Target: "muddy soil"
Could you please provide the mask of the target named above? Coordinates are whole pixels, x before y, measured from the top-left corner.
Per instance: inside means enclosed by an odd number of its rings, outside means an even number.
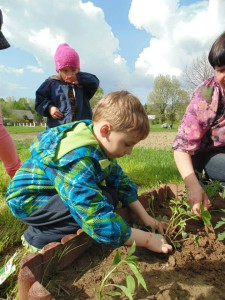
[[[183,243],[181,248],[168,255],[154,253],[142,248],[137,248],[135,254],[138,258],[139,269],[146,282],[148,292],[140,287],[134,297],[135,300],[149,299],[160,300],[219,300],[225,299],[225,287],[224,283],[225,271],[225,245],[222,241],[218,241],[217,237],[219,230],[214,231],[206,228],[201,220],[191,220],[187,225],[188,239]],[[57,300],[75,300],[98,299],[95,289],[99,289],[101,281],[106,273],[111,269],[112,262],[117,251],[111,247],[97,244],[95,244],[67,269],[59,273],[55,273],[52,281],[48,288]],[[219,209],[225,205],[219,197],[213,204],[210,210],[212,217],[212,223],[213,227],[225,215]],[[169,198],[162,201],[154,201],[154,210],[156,215],[162,215],[171,216],[171,211],[169,207]],[[108,283],[113,283],[125,285],[124,277],[124,273],[113,274]],[[127,255],[129,248],[125,247],[120,247],[119,251],[122,257]],[[132,274],[129,267],[123,266],[122,271],[128,274]],[[140,196],[141,200],[149,198],[148,192]],[[124,295],[117,298],[104,298],[107,299],[127,299]],[[194,239],[194,235],[198,235],[198,243]]]

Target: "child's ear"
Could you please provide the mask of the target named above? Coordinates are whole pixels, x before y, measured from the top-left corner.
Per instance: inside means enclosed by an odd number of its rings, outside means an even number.
[[[101,132],[102,137],[107,137],[109,135],[110,131],[110,126],[107,124],[103,124],[105,125],[102,125],[100,129],[100,134]]]

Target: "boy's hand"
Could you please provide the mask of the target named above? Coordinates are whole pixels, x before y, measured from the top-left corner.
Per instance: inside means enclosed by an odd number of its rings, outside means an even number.
[[[168,253],[172,251],[173,250],[172,246],[167,243],[164,237],[160,234],[156,234],[151,232],[147,232],[139,229],[133,228],[131,228],[131,235],[127,241],[126,240],[125,245],[131,246],[135,240],[137,246],[144,247],[152,251],[159,253]]]
[[[54,106],[50,106],[49,111],[49,113],[53,119],[62,119],[64,116],[59,110],[58,108]]]
[[[166,222],[155,220],[157,219],[151,218],[151,222],[150,220],[149,225],[151,227],[153,232],[157,231],[158,232],[161,234],[164,234],[164,232],[166,229],[168,225]]]
[[[146,242],[146,246],[145,247],[150,250],[159,253],[167,253],[172,252],[173,249],[172,246],[167,243],[165,239],[161,234],[157,234],[149,232],[146,234],[148,234]]]

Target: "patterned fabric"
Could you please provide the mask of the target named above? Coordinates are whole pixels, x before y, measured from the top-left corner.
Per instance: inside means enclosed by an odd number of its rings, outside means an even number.
[[[225,95],[223,90],[218,83],[215,77],[213,77],[202,83],[195,91],[191,101],[187,108],[178,130],[178,133],[173,143],[173,149],[189,153],[190,155],[216,148],[221,148],[221,151],[225,151]]]
[[[75,91],[72,86],[69,86],[68,95],[70,102],[71,106],[72,120],[73,121],[75,121],[75,108],[76,104],[75,97]]]
[[[114,212],[114,207],[106,201],[106,199],[98,185],[105,181],[106,185],[116,190],[120,201],[125,206],[137,200],[137,187],[124,173],[116,160],[109,160],[97,142],[93,144],[93,135],[91,129],[87,130],[91,141],[90,145],[81,146],[70,151],[56,159],[56,153],[64,151],[58,151],[58,147],[63,144],[63,139],[69,136],[72,131],[76,132],[76,128],[81,123],[85,123],[90,129],[91,121],[86,120],[85,122],[76,122],[49,129],[40,134],[31,146],[31,157],[24,163],[11,182],[7,191],[6,201],[14,216],[18,218],[23,218],[28,216],[46,203],[50,197],[58,193],[67,207],[69,207],[71,214],[80,227],[89,235],[98,242],[102,242],[119,247],[128,239],[131,233],[131,228],[119,215]],[[76,138],[80,140],[78,133]]]

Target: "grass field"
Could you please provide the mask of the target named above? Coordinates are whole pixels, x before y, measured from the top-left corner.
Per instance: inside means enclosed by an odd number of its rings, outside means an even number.
[[[133,181],[135,181],[139,188],[139,194],[152,188],[164,183],[173,182],[180,183],[181,179],[174,163],[172,150],[169,148],[161,149],[157,149],[149,147],[135,147],[132,155],[123,157],[118,160],[124,170]],[[13,217],[5,203],[5,193],[10,180],[3,167],[2,163],[0,161],[0,230],[1,234],[0,243],[0,267],[4,264],[15,251],[17,249],[22,255],[24,250],[22,248],[20,239],[25,227],[22,223]],[[8,300],[16,298],[16,283],[17,278],[15,274],[3,284],[0,287],[0,296]],[[29,156],[29,147],[33,138],[29,139],[19,140],[15,139],[15,144],[19,155],[22,161],[25,161]],[[18,134],[40,132],[45,129],[42,127],[7,127],[7,129],[12,135],[14,137]],[[156,133],[159,129],[157,126],[154,129]],[[161,129],[161,132],[169,130],[167,129]]]

